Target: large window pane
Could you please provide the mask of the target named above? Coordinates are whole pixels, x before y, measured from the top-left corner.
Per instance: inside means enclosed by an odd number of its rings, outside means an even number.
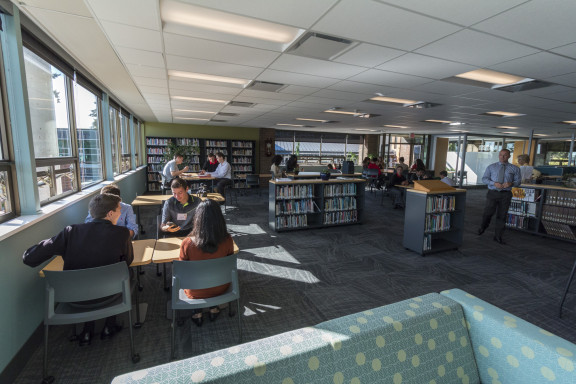
[[[79,164],[80,168],[81,186],[84,187],[103,180],[102,169],[102,161],[100,139],[100,129],[98,111],[98,100],[97,96],[78,84],[75,84],[75,106]]]
[[[6,171],[0,171],[0,218],[11,213],[12,211],[12,207],[10,195],[10,186],[9,173]]]
[[[118,111],[114,108],[109,108],[110,121],[111,139],[111,146],[113,169],[113,174],[118,176],[119,172],[119,162],[118,139],[118,124],[119,126],[118,119]]]
[[[65,160],[61,163],[51,164],[36,166],[38,188],[41,204],[45,204],[56,199],[72,193],[77,190],[75,176],[75,167],[74,160]]]
[[[29,50],[24,47],[24,57],[31,118],[32,132],[34,139],[35,158],[44,158],[67,157],[73,156],[70,131],[65,75],[60,71]]]
[[[120,118],[120,137],[122,158],[121,159],[121,173],[128,172],[131,168],[131,154],[130,145],[129,122],[129,117],[121,113]]]

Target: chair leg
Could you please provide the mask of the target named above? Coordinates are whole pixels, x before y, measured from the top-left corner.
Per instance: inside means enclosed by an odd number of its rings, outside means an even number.
[[[45,324],[44,335],[44,341],[43,362],[43,384],[48,384],[54,382],[54,378],[53,376],[49,376],[47,375],[48,367],[48,339],[49,325]]]
[[[159,264],[157,262],[156,267],[156,272],[157,276],[161,276],[162,272],[161,274],[159,267],[160,268]]]
[[[130,342],[131,354],[131,358],[133,363],[136,363],[140,361],[140,355],[135,352],[134,339],[133,334],[133,330],[131,326],[129,326]],[[132,324],[132,320],[131,311],[128,311],[129,323],[130,324]]]
[[[570,275],[568,279],[566,287],[561,300],[559,311],[559,315],[560,319],[562,317],[562,313],[563,305],[570,287],[572,281],[575,273],[576,271],[576,260],[575,262]]]
[[[137,288],[134,292],[136,308],[136,323],[133,324],[134,328],[136,328],[138,329],[142,327],[142,323],[140,317],[140,308],[139,293],[139,289]],[[128,324],[132,324],[131,322]]]
[[[237,309],[238,325],[239,339],[239,343],[243,342],[242,341],[242,331],[241,320],[242,316],[240,310],[240,305],[239,298],[236,300],[237,304]]]
[[[171,334],[171,358],[172,360],[176,358],[175,349],[175,330],[176,310],[172,310],[172,315]]]
[[[140,280],[140,275],[143,274],[142,268],[143,267],[139,266],[137,268],[137,274],[136,272],[137,278],[137,289],[140,291],[144,290]]]
[[[169,290],[169,286],[168,285],[166,269],[167,269],[166,264],[167,263],[163,263],[164,282],[164,290],[167,291]]]

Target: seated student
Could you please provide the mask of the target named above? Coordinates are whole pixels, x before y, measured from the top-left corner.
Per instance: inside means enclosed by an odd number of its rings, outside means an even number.
[[[424,180],[429,179],[429,175],[427,174],[426,170],[422,168],[418,168],[415,172],[416,173],[411,174],[410,178],[410,182],[412,183],[417,180]]]
[[[135,219],[136,217],[134,213],[131,205],[126,203],[120,202],[121,208],[121,214],[118,220],[117,225],[122,226],[128,228],[132,239],[138,234],[138,226]],[[100,193],[102,194],[109,193],[121,197],[121,192],[117,185],[113,184],[109,184],[101,189]],[[85,223],[91,222],[93,219],[89,211],[89,213],[85,220]]]
[[[207,161],[206,161],[201,169],[207,172],[214,172],[218,166],[218,162],[215,155],[213,153],[209,153],[207,157],[208,157]]]
[[[165,202],[162,211],[161,225],[160,228],[164,233],[164,237],[180,237],[187,236],[192,231],[194,212],[200,199],[195,199],[187,193],[187,185],[185,181],[180,178],[172,180],[171,187],[172,197]]]
[[[272,159],[271,169],[270,169],[272,176],[274,179],[281,178],[282,176],[282,171],[280,167],[280,165],[283,159],[281,155],[275,155]]]
[[[372,157],[374,158],[371,158],[369,164],[368,163],[367,169],[377,169],[378,171],[378,177],[376,183],[376,187],[377,189],[381,189],[385,182],[385,177],[388,175],[383,174],[378,164],[378,160],[376,157]]]
[[[404,157],[400,157],[399,159],[399,163],[396,164],[395,167],[397,166],[401,166],[403,169],[403,171],[408,171],[409,169],[409,168],[408,164],[405,164],[404,161],[405,161]]]
[[[225,198],[225,187],[232,184],[232,176],[231,167],[229,163],[225,160],[225,156],[222,152],[218,152],[216,155],[219,164],[214,172],[209,172],[201,171],[201,174],[208,174],[216,178],[216,187],[215,185],[216,192],[220,194]]]
[[[183,173],[188,172],[189,168],[190,167],[186,166],[181,170],[178,169],[178,166],[183,163],[184,157],[182,154],[176,153],[173,160],[169,161],[165,166],[162,173],[163,183],[166,188],[168,188],[172,179],[178,177]]]
[[[184,239],[180,248],[180,260],[199,260],[214,259],[234,254],[234,243],[231,236],[227,231],[226,222],[223,216],[219,205],[215,201],[207,200],[198,205],[195,215],[193,229],[189,236]],[[229,284],[225,284],[220,286],[204,289],[184,289],[184,292],[188,298],[195,299],[202,299],[217,296],[225,292],[228,288]],[[202,315],[202,310],[195,310],[192,320],[197,326],[201,327],[203,322]],[[219,314],[219,308],[216,306],[210,308],[209,318],[213,322]]]
[[[128,266],[133,262],[134,256],[129,229],[116,224],[121,214],[120,196],[104,193],[93,197],[89,205],[90,214],[94,218],[90,223],[69,225],[57,235],[49,239],[42,241],[26,250],[23,256],[23,263],[34,268],[56,255],[62,256],[64,263],[63,270],[71,270],[93,268],[113,264],[124,260]],[[122,328],[116,324],[115,316],[106,318],[106,324],[101,334],[101,339],[109,339]],[[94,321],[85,322],[84,329],[79,339],[79,346],[89,345],[94,331]],[[78,303],[79,306],[96,308],[103,302],[108,301],[109,297]]]
[[[518,162],[521,174],[521,182],[524,183],[528,183],[532,181],[532,176],[534,169],[532,166],[528,165],[530,161],[530,157],[525,154],[523,154],[518,156]]]
[[[294,154],[292,154],[289,158],[286,163],[286,172],[294,172],[296,168],[298,165],[298,159],[296,155]]]
[[[420,159],[416,159],[414,164],[412,165],[411,169],[412,171],[416,171],[418,169],[426,169],[426,168],[422,160]]]
[[[454,186],[454,182],[452,179],[448,178],[448,174],[447,171],[444,170],[439,172],[441,179],[441,181],[445,183],[450,186]]]
[[[409,184],[408,181],[404,175],[403,168],[402,166],[398,165],[395,170],[395,173],[392,174],[390,181],[390,188],[389,192],[393,199],[394,209],[400,209],[404,208],[404,196],[405,192],[403,188],[398,188],[399,185],[405,186]]]

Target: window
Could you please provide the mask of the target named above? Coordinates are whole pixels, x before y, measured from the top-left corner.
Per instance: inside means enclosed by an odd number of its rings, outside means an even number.
[[[4,107],[6,105],[5,101],[4,74],[2,63],[1,51],[0,54],[0,85],[1,89],[0,108],[0,222],[8,220],[14,217],[15,215],[12,185],[13,185],[13,181],[12,177],[13,173],[13,166],[10,162],[10,150],[8,138],[8,132],[5,118]]]
[[[111,148],[112,155],[113,171],[114,177],[120,173],[119,168],[119,156],[118,145],[119,139],[118,124],[119,126],[118,117],[119,113],[117,109],[111,107],[109,108],[110,122]]]
[[[134,126],[134,134],[135,132],[134,142],[135,154],[134,152],[135,163],[135,167],[137,167],[140,165],[139,156],[141,144],[140,142],[141,138],[140,131],[140,122],[134,118],[133,122]]]
[[[120,133],[121,155],[121,173],[125,173],[131,169],[131,153],[130,142],[129,121],[129,117],[122,112],[120,115]]]
[[[334,133],[324,133],[276,130],[275,153],[283,156],[285,160],[293,153],[297,155],[301,164],[341,164],[346,158],[348,154],[353,154],[358,155],[363,139],[361,135],[350,135]]]
[[[97,96],[80,85],[76,83],[74,86],[75,106],[76,127],[80,178],[82,188],[103,180],[102,165],[102,155],[100,141],[99,106],[99,100]]]

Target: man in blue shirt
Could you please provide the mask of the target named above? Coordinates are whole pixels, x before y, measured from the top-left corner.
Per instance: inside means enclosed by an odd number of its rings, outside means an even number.
[[[118,220],[116,225],[122,226],[128,228],[132,239],[138,234],[138,226],[136,222],[136,217],[134,213],[131,205],[121,202],[120,203],[121,211],[120,216]],[[100,193],[103,194],[107,193],[115,195],[121,198],[121,193],[119,188],[115,184],[111,184],[102,188]],[[88,223],[94,221],[89,211],[84,223]]]
[[[217,152],[216,157],[218,162],[218,166],[214,172],[209,172],[201,171],[200,175],[201,174],[208,174],[216,178],[216,187],[215,185],[216,192],[221,194],[225,198],[224,190],[226,186],[232,184],[232,175],[231,168],[230,164],[226,160],[224,154],[221,152]]]
[[[512,196],[511,187],[518,187],[521,183],[521,176],[520,169],[516,166],[509,163],[510,153],[509,149],[502,149],[499,153],[499,161],[488,166],[481,181],[488,186],[486,205],[484,210],[481,224],[478,230],[478,235],[482,235],[490,223],[492,216],[496,213],[494,242],[495,241],[501,244],[505,244],[502,237],[504,231],[507,212],[509,208]]]
[[[180,176],[181,174],[189,171],[189,167],[185,166],[182,170],[179,170],[179,165],[183,163],[184,157],[181,153],[176,153],[173,160],[169,161],[165,166],[162,173],[163,183],[166,187],[169,187],[171,181],[175,178]]]

